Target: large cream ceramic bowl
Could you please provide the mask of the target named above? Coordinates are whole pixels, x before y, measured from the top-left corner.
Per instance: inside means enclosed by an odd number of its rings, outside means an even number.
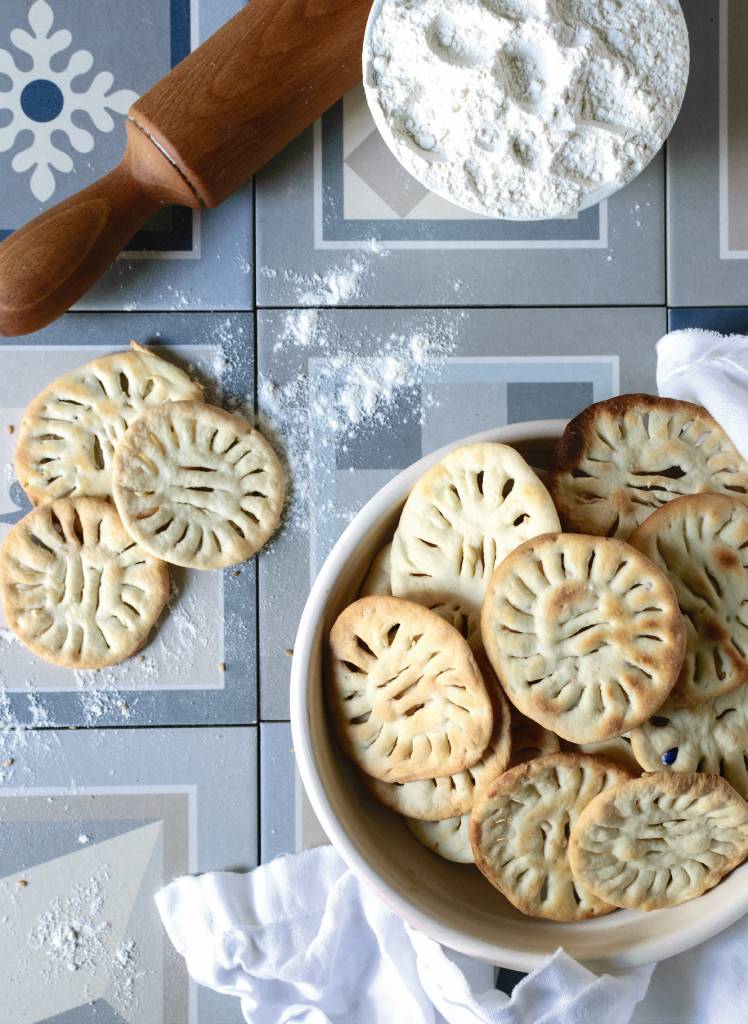
[[[298,766],[313,808],[332,843],[351,869],[395,912],[417,928],[447,946],[493,964],[528,972],[559,947],[596,970],[614,970],[667,958],[692,947],[730,925],[748,910],[748,865],[741,867],[705,896],[675,908],[649,913],[620,911],[593,920],[567,925],[522,916],[471,866],[456,865],[436,857],[419,844],[396,815],[381,807],[366,793],[330,735],[323,704],[322,681],[325,639],[336,616],[356,595],[373,555],[392,533],[405,498],[419,477],[449,449],[442,449],[404,471],[376,494],[354,518],[323,565],[307,601],[296,639],[291,682],[291,710],[294,745]],[[514,446],[537,468],[546,465],[549,449],[564,427],[560,421],[541,421],[500,428],[460,441],[449,447],[478,440],[500,441]]]

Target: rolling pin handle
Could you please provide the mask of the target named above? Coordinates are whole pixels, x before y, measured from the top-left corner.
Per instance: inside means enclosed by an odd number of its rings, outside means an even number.
[[[0,335],[13,336],[29,333],[47,325],[67,310],[91,287],[150,216],[163,206],[172,203],[200,206],[195,194],[159,149],[136,126],[128,124],[128,149],[122,162],[105,177],[34,219],[0,245]]]

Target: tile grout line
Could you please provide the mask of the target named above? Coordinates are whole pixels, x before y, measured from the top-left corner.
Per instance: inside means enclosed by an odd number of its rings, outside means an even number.
[[[666,140],[664,146],[665,153],[663,163],[663,212],[664,220],[663,227],[664,249],[664,302],[666,318],[666,330],[669,330],[670,287],[669,258],[669,225],[668,184],[669,146],[669,140]]]
[[[641,309],[662,308],[663,302],[651,302],[634,301],[630,302],[576,303],[553,303],[525,305],[497,304],[441,304],[361,305],[328,304],[319,306],[306,304],[298,305],[292,303],[278,304],[262,304],[241,308],[182,309],[146,308],[131,311],[115,310],[68,310],[63,316],[85,316],[120,315],[129,317],[170,315],[175,314],[180,316],[233,315],[255,314],[261,311],[273,311],[317,309],[321,312],[333,311],[383,311],[432,311],[439,312],[481,310],[492,310],[501,311],[514,310],[519,312],[532,310],[625,309]],[[701,306],[696,308],[745,308],[745,303],[721,304],[717,306]],[[24,344],[23,338],[31,338],[41,332],[35,332],[15,340],[15,344]]]
[[[262,861],[262,731],[260,651],[260,552],[255,559],[255,716],[257,728],[256,737],[256,815],[257,821],[256,864],[260,865]],[[253,410],[255,423],[257,419],[258,401],[258,367],[259,363],[257,299],[258,277],[257,212],[257,199],[256,176],[252,177],[252,265],[253,283],[252,306],[253,340]]]

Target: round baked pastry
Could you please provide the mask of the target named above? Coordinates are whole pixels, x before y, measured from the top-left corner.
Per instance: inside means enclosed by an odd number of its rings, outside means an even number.
[[[572,828],[569,846],[569,858],[575,881],[593,893],[596,898],[622,908],[652,910],[676,905],[697,897],[712,887],[748,856],[748,804],[718,775],[658,772],[635,779],[603,792],[587,805]]]
[[[166,403],[135,421],[118,443],[113,466],[113,485],[115,504],[129,533],[143,548],[155,556],[175,564],[200,569],[213,569],[234,565],[254,555],[274,533],[281,516],[285,492],[285,478],[280,463],[268,442],[244,419],[200,402]]]
[[[392,545],[391,541],[381,549],[373,559],[360,590],[360,597],[373,596],[391,596],[390,562]]]
[[[630,735],[625,736],[621,735],[602,742],[579,744],[573,748],[580,752],[602,757],[629,770],[632,774],[637,776],[641,774],[641,766],[634,754]]]
[[[459,773],[477,763],[490,740],[493,726],[492,706],[479,667],[466,641],[447,622],[420,605],[390,597],[364,597],[343,610],[330,633],[327,700],[335,730],[344,752],[366,773],[387,782],[406,782]]]
[[[516,708],[512,707],[510,729],[511,753],[508,767],[512,767],[545,755],[558,752],[560,748],[559,739],[555,734],[545,729],[537,723],[521,714]]]
[[[125,530],[113,506],[101,498],[59,499],[34,509],[10,529],[0,549],[0,594],[6,621],[21,642],[43,660],[72,669],[96,669],[116,664],[133,655],[145,644],[170,592],[167,566],[138,547]]]
[[[502,444],[482,443],[455,448],[419,480],[406,501],[392,544],[391,576],[392,594],[427,606],[449,620],[475,646],[480,646],[480,609],[489,580],[501,559],[525,539],[559,528],[558,517],[549,494],[533,470],[515,450]]]
[[[131,423],[146,411],[169,401],[202,398],[202,388],[181,370],[133,341],[131,351],[119,352],[92,360],[81,367],[54,380],[30,403],[23,416],[14,457],[17,478],[33,503],[40,504],[71,496],[112,497],[111,471],[115,447]]]
[[[517,909],[529,915],[559,921],[575,921],[604,914],[613,909],[608,903],[595,897],[584,884],[573,878],[569,864],[567,848],[570,831],[588,803],[609,787],[620,785],[631,777],[627,771],[609,762],[587,755],[572,753],[555,753],[512,768],[479,792],[471,816],[471,840],[476,864],[484,875]]]
[[[620,396],[588,407],[568,424],[554,452],[547,482],[565,530],[626,539],[655,509],[685,494],[715,492],[748,497],[748,466],[722,428],[703,408],[692,403],[638,394]]]
[[[524,714],[574,744],[598,742],[625,732],[649,718],[669,695],[681,668],[684,646],[684,629],[674,591],[663,572],[637,550],[617,540],[570,534],[551,534],[526,542],[503,561],[490,583],[482,611],[482,634],[485,651],[510,701]]]
[[[667,702],[643,725],[631,732],[633,752],[642,768],[647,771],[700,772],[715,773],[725,778],[744,799],[748,798],[748,686],[743,686],[706,703],[691,707],[676,707]]]
[[[511,744],[510,731],[511,720],[508,702],[501,691],[491,669],[478,662],[493,708],[493,731],[488,745],[476,763],[456,774],[402,783],[384,782],[366,775],[362,777],[371,793],[382,803],[397,813],[417,820],[436,821],[456,818],[469,812],[473,805],[475,793],[479,785],[504,771],[509,761]]]
[[[406,819],[406,825],[413,835],[427,848],[439,856],[454,863],[472,864],[474,860],[470,839],[470,815],[466,814],[461,816],[437,821],[427,821],[415,819]]]
[[[691,705],[711,700],[748,682],[748,504],[737,498],[714,494],[687,496],[670,502],[647,519],[631,536],[630,542],[664,571],[675,589],[685,626],[686,652],[678,680],[669,698],[670,704]]]

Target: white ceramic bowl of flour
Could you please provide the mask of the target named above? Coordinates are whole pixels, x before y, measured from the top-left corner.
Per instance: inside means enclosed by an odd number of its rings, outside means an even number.
[[[389,907],[415,927],[448,946],[481,960],[518,970],[531,970],[559,947],[597,971],[621,969],[666,958],[689,949],[732,924],[748,910],[748,864],[739,868],[704,896],[680,906],[648,913],[621,911],[587,921],[563,924],[526,917],[513,908],[473,866],[450,863],[429,852],[410,833],[401,818],[384,808],[367,793],[332,738],[323,703],[323,663],[327,634],[338,613],[355,598],[373,556],[393,533],[405,498],[419,477],[447,452],[444,448],[408,468],[379,491],[352,520],[321,569],[305,607],[295,643],[291,675],[291,711],[294,747],[299,771],[313,807],[327,835],[349,866]],[[543,468],[564,424],[558,420],[503,427],[457,442],[452,447],[482,439],[515,445],[535,467]]]
[[[688,78],[690,42],[679,0],[625,0],[611,4],[602,0],[375,0],[369,17],[363,51],[364,88],[375,123],[394,156],[421,183],[440,196],[475,213],[514,221],[569,217],[609,196],[639,175],[664,144],[680,110]]]

